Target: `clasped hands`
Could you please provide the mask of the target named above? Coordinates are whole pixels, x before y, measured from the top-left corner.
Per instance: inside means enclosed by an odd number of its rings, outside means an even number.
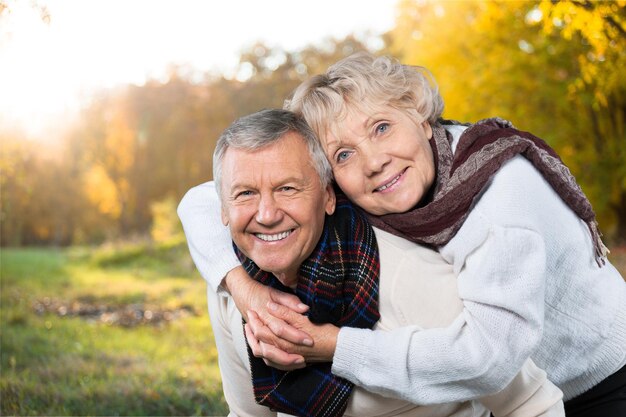
[[[282,292],[254,281],[239,267],[230,272],[227,276],[226,284],[237,307],[246,321],[245,327],[245,336],[255,357],[263,358],[267,365],[283,370],[292,370],[305,367],[307,362],[331,362],[334,354],[339,328],[331,324],[314,324],[304,314],[309,308],[294,295]]]

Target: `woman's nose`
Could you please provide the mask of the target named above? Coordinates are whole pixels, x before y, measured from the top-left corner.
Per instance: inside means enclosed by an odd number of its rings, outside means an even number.
[[[368,177],[379,173],[383,171],[385,167],[391,160],[390,156],[385,152],[380,149],[372,143],[362,145],[362,151],[364,160],[363,163],[364,174]]]

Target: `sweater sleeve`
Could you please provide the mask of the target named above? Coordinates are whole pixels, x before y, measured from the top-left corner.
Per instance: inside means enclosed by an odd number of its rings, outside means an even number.
[[[334,373],[370,390],[388,396],[395,396],[423,405],[472,399],[499,392],[513,379],[540,339],[543,313],[543,287],[540,282],[543,276],[544,261],[542,240],[536,233],[521,229],[500,229],[492,231],[492,235],[468,257],[467,267],[459,275],[459,295],[465,305],[463,311],[449,327],[424,330],[414,327],[406,327],[387,332],[347,328],[340,329],[332,369]],[[499,262],[485,262],[485,260],[499,260]]]
[[[542,337],[544,314],[544,300],[546,273],[546,250],[544,237],[533,218],[542,215],[550,217],[548,223],[557,224],[560,213],[541,213],[542,203],[537,193],[530,194],[516,186],[534,188],[527,174],[513,185],[508,177],[494,183],[484,195],[453,240],[441,250],[442,256],[453,264],[458,276],[459,296],[463,302],[463,312],[446,328],[422,330],[416,327],[406,327],[387,332],[346,328],[340,329],[332,369],[334,373],[370,390],[384,395],[398,397],[420,404],[462,401],[486,396],[499,391],[509,384],[535,349]],[[517,192],[524,192],[523,196],[534,195],[535,199],[517,196]],[[530,208],[528,202],[536,206]]]
[[[221,223],[221,205],[215,189],[214,183],[210,181],[192,188],[185,194],[178,207],[177,212],[183,226],[191,256],[200,273],[214,291],[225,291],[221,285],[223,279],[230,270],[240,265],[232,247],[232,242],[229,229]]]

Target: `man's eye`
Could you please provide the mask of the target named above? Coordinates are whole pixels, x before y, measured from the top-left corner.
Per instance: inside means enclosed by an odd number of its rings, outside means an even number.
[[[248,197],[254,194],[252,193],[254,192],[247,190],[243,191],[242,191],[236,194],[236,198],[243,197]]]

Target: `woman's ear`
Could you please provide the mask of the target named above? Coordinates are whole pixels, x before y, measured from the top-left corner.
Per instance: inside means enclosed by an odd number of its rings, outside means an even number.
[[[433,134],[432,129],[432,127],[428,121],[424,121],[423,123],[422,121],[422,126],[426,135],[427,139],[431,139]]]

